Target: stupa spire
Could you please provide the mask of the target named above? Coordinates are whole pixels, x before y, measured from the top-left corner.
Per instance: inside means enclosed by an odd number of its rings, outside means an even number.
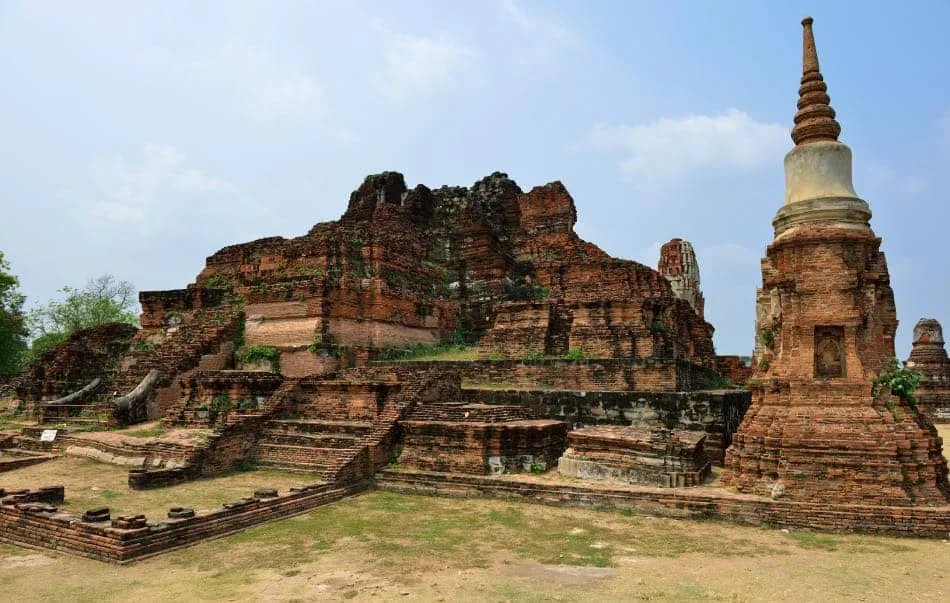
[[[805,17],[802,21],[803,29],[803,73],[799,91],[798,110],[794,118],[795,125],[792,130],[791,136],[796,145],[822,141],[837,141],[841,129],[840,125],[835,119],[835,111],[830,105],[830,98],[827,92],[827,88],[819,69],[819,64],[812,26],[813,22],[812,17]]]

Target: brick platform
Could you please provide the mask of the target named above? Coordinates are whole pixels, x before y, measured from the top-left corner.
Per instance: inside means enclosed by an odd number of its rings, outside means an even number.
[[[558,471],[564,475],[580,478],[604,479],[669,487],[699,486],[709,471],[710,465],[703,449],[705,436],[701,433],[678,430],[654,429],[640,427],[598,426],[570,431],[568,435],[568,449],[558,462]]]
[[[935,507],[902,507],[853,504],[848,505],[779,501],[748,495],[734,494],[721,489],[704,487],[680,489],[656,488],[635,485],[611,486],[600,484],[565,484],[527,475],[493,476],[458,475],[397,469],[386,469],[377,475],[376,483],[379,488],[397,492],[466,497],[490,497],[563,506],[632,511],[637,514],[685,519],[714,520],[774,528],[802,528],[833,532],[856,532],[873,534],[946,538],[950,532],[950,505]]]

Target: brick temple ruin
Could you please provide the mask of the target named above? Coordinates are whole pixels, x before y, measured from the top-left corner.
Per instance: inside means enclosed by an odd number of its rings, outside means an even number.
[[[837,139],[840,132],[818,65],[810,18],[805,20],[802,87],[786,165],[786,200],[773,221],[775,236],[762,263],[763,285],[757,293],[755,363],[714,353],[712,325],[705,321],[698,259],[690,242],[676,238],[662,246],[658,269],[613,257],[575,235],[575,202],[559,181],[525,191],[498,171],[468,187],[408,188],[401,173],[369,175],[351,196],[344,216],[292,239],[273,237],[227,247],[208,257],[205,268],[186,289],[141,293],[140,329],[113,325],[80,332],[42,357],[14,385],[23,411],[35,414],[38,426],[0,436],[0,472],[68,453],[129,466],[130,489],[158,488],[251,465],[298,472],[307,483],[284,494],[266,487],[210,513],[175,506],[165,518],[114,516],[104,507],[79,515],[64,511],[61,486],[0,493],[0,541],[59,550],[120,563],[315,508],[374,487],[448,495],[486,495],[780,526],[933,536],[950,532],[950,491],[940,441],[932,422],[947,411],[948,363],[937,321],[919,322],[910,361],[925,373],[918,407],[874,388],[872,381],[894,354],[896,311],[880,240],[870,228],[870,209],[851,186],[851,151]],[[131,424],[154,419],[175,430],[205,430],[207,439],[196,442],[99,438],[82,428],[88,423]],[[466,360],[405,360],[407,354],[450,347],[472,351]],[[39,437],[50,426],[58,430],[52,441]]]

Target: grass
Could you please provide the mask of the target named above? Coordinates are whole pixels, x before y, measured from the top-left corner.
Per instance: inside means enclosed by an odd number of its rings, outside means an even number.
[[[66,486],[65,501],[60,507],[78,513],[100,506],[108,506],[114,515],[143,513],[151,520],[164,519],[170,506],[184,506],[199,509],[214,509],[224,503],[249,495],[258,487],[274,487],[285,490],[294,485],[316,482],[313,477],[274,471],[260,471],[238,472],[214,479],[204,479],[160,489],[140,491],[130,490],[127,485],[129,469],[82,458],[64,457],[0,475],[0,486],[8,489],[36,487],[56,483]]]
[[[388,599],[431,600],[649,600],[852,599],[871,592],[882,598],[898,598],[909,591],[923,599],[950,593],[950,578],[944,568],[948,545],[936,540],[917,540],[762,529],[718,523],[655,518],[620,512],[605,512],[485,499],[442,498],[378,491],[319,508],[307,513],[123,567],[0,545],[0,585],[8,592],[28,593],[37,600],[235,600]],[[283,488],[308,481],[306,476],[254,471],[137,493],[125,487],[126,470],[83,459],[65,458],[3,474],[0,483],[4,488],[60,482],[66,485],[67,507],[76,511],[105,504],[116,513],[145,512],[151,519],[162,518],[170,505],[210,508],[264,486]]]
[[[440,498],[381,491],[349,499],[300,515],[123,567],[0,544],[0,591],[21,593],[25,600],[270,600],[357,599],[537,601],[564,600],[900,600],[912,593],[917,600],[950,600],[950,574],[945,570],[950,543],[934,539],[904,539],[757,528],[712,522],[654,518],[627,512],[607,512],[486,499]],[[211,508],[265,486],[281,488],[310,481],[304,476],[265,471],[253,471],[156,490],[133,492],[126,487],[126,470],[84,459],[64,458],[0,475],[0,487],[12,488],[62,482],[66,486],[67,508],[80,511],[103,504],[117,513],[145,512],[151,519],[162,518],[170,505]],[[950,425],[939,427],[943,436],[950,436]]]
[[[140,438],[159,437],[169,432],[168,428],[160,424],[148,428],[131,431],[122,431],[123,435]]]
[[[387,350],[379,359],[393,361],[477,361],[478,346],[468,346],[460,344],[436,344],[432,345],[416,344],[406,349],[398,349]]]

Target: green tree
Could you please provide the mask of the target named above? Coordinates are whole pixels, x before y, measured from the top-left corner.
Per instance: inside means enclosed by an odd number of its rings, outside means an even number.
[[[0,250],[0,375],[8,375],[20,372],[24,366],[27,347],[28,328],[23,311],[24,296],[18,290],[19,282],[18,278],[9,272],[11,266],[4,258],[4,254]]]
[[[35,337],[32,346],[32,355],[36,356],[65,340],[75,331],[114,322],[137,324],[137,318],[134,310],[135,300],[135,288],[130,282],[117,280],[113,275],[105,275],[89,280],[84,288],[78,289],[68,286],[63,287],[60,292],[66,297],[62,300],[51,300],[46,306],[32,310],[29,317]]]

